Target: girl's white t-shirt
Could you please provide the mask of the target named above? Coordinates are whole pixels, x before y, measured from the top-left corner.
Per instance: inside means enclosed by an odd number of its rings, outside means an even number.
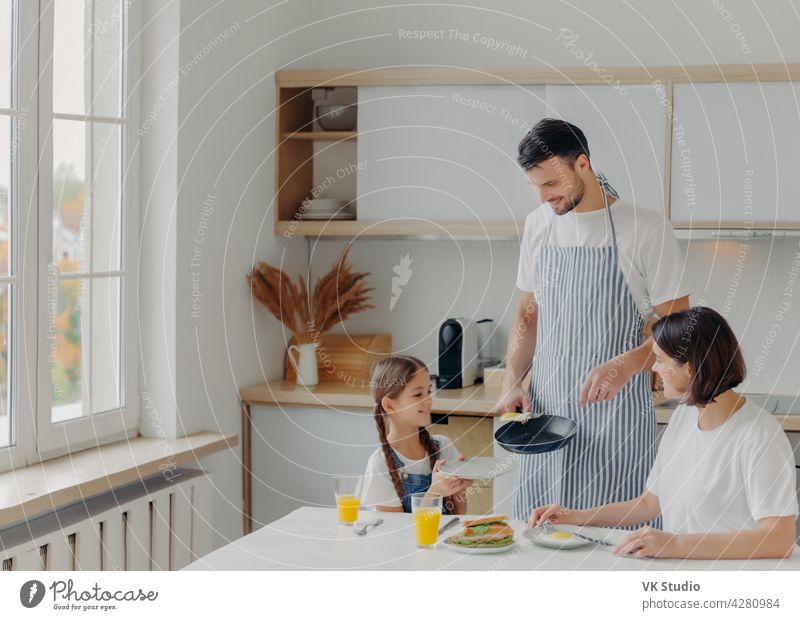
[[[402,503],[395,490],[383,452],[382,448],[378,447],[368,460],[361,497],[361,505],[367,508],[375,508],[376,506],[401,507]],[[399,471],[411,474],[428,474],[432,472],[429,457],[418,460],[408,459],[399,452],[395,451],[403,465]],[[459,453],[449,438],[443,435],[433,435],[432,438],[439,443],[439,458],[449,461],[458,459]]]
[[[654,315],[651,307],[690,294],[682,282],[682,275],[687,266],[670,222],[664,219],[663,214],[653,209],[637,206],[620,198],[609,207],[613,219],[619,253],[619,265],[641,317],[646,321]],[[587,212],[571,211],[558,217],[548,204],[543,204],[526,218],[518,267],[517,286],[520,290],[533,293],[537,298],[539,289],[537,262],[547,228],[553,222],[547,244],[559,247],[604,247],[613,242],[607,214],[604,209]]]
[[[653,467],[645,487],[659,498],[664,530],[673,533],[711,533],[735,531],[755,528],[759,519],[770,517],[796,516],[798,512],[795,463],[790,443],[781,427],[771,414],[748,401],[723,424],[709,432],[698,428],[698,408],[680,404],[673,413],[662,438]]]

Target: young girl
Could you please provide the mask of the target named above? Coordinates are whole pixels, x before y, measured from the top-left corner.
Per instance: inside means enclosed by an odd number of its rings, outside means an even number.
[[[426,428],[431,422],[432,401],[430,376],[424,363],[410,356],[394,356],[379,361],[374,367],[371,382],[372,394],[374,398],[374,415],[381,446],[371,455],[367,465],[362,503],[381,511],[411,512],[411,494],[421,492],[440,493],[444,498],[443,512],[451,514],[465,514],[466,500],[463,493],[472,482],[440,473],[441,465],[450,460],[463,459],[449,439],[441,435],[431,436]]]
[[[644,492],[637,499],[583,510],[571,510],[555,504],[533,509],[528,526],[534,527],[547,520],[553,523],[600,526],[631,526],[662,516],[664,531],[645,527],[630,534],[614,551],[619,555],[632,554],[637,557],[716,559],[788,558],[794,550],[798,509],[795,482],[795,465],[789,440],[774,417],[731,389],[743,381],[746,367],[736,339],[725,319],[712,309],[700,306],[660,318],[653,326],[654,370],[660,374],[666,396],[681,398],[664,433]]]

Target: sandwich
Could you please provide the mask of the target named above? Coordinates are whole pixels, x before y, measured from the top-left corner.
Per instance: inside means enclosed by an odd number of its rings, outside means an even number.
[[[467,547],[481,548],[488,547],[501,547],[510,546],[514,542],[513,538],[514,534],[513,529],[506,523],[507,517],[503,515],[490,515],[479,519],[467,520],[463,522],[463,531],[446,539],[446,543]]]

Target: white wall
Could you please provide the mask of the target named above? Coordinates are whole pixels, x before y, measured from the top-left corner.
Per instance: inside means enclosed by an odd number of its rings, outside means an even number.
[[[273,70],[295,56],[291,50],[300,40],[281,37],[295,20],[298,12],[292,5],[276,8],[255,23],[246,20],[266,8],[261,1],[181,1],[144,3],[143,21],[161,39],[144,38],[150,49],[143,54],[142,123],[151,113],[154,118],[141,140],[145,164],[142,183],[144,237],[141,258],[140,306],[147,311],[142,324],[144,367],[139,387],[154,403],[142,402],[142,433],[151,436],[180,436],[202,430],[240,433],[237,388],[271,378],[280,373],[282,338],[278,323],[252,302],[244,277],[256,260],[281,261],[293,272],[305,265],[305,247],[273,237],[270,200],[273,194],[274,94]],[[213,474],[215,547],[241,536],[241,446],[235,450],[204,459],[202,465]]]
[[[733,12],[728,22],[713,4],[684,0],[674,3],[635,3],[632,9],[612,0],[564,4],[551,2],[471,0],[463,6],[402,6],[366,1],[264,3],[256,0],[173,0],[179,14],[167,12],[161,45],[167,47],[170,33],[180,35],[177,55],[166,59],[168,69],[147,74],[150,105],[160,93],[177,109],[160,137],[156,125],[147,134],[150,162],[142,184],[143,210],[156,209],[160,224],[144,230],[175,237],[145,243],[144,265],[140,305],[159,304],[147,310],[148,382],[157,381],[165,393],[161,415],[174,419],[170,431],[179,435],[203,429],[239,432],[238,387],[281,376],[283,335],[275,320],[251,301],[243,276],[258,259],[284,264],[294,274],[304,266],[309,247],[303,239],[276,239],[272,232],[274,109],[273,69],[288,63],[291,68],[363,67],[420,64],[490,67],[583,65],[579,54],[590,55],[601,66],[657,65],[800,61],[800,40],[796,35],[796,16],[787,4],[754,5],[747,0],[724,2]],[[513,243],[474,243],[370,241],[357,243],[351,254],[356,268],[371,271],[378,308],[349,322],[346,328],[361,332],[391,329],[397,345],[431,361],[435,351],[431,337],[441,318],[457,313],[496,318],[508,324],[518,249]],[[793,242],[752,242],[729,317],[744,339],[748,362],[754,357],[795,249]],[[204,465],[214,474],[216,546],[241,534],[241,471],[238,450],[204,460]],[[704,296],[711,305],[721,304],[735,275],[735,255],[718,253],[709,279],[710,245],[693,243],[688,252],[693,302]],[[784,338],[773,345],[756,387],[793,388],[790,375],[800,369],[790,339]],[[255,506],[274,480],[274,471],[258,454],[267,441],[265,424],[256,407],[253,445]],[[388,311],[391,268],[405,252],[412,256],[414,275],[394,311]],[[459,29],[469,40],[413,41],[397,37],[399,29]],[[326,268],[341,248],[341,242],[325,241],[314,249],[314,274]],[[492,50],[471,39],[477,33],[520,47],[517,55]],[[784,334],[797,335],[800,318],[795,308],[783,321]],[[176,153],[162,166],[158,161],[177,127]],[[170,76],[181,75],[176,95],[165,91]],[[151,18],[168,3],[148,3]],[[192,241],[202,225],[206,227],[201,245]],[[745,35],[741,42],[731,30],[735,23]],[[158,268],[175,262],[174,276]],[[195,245],[202,246],[198,261],[192,264]],[[201,295],[193,308],[193,289]]]

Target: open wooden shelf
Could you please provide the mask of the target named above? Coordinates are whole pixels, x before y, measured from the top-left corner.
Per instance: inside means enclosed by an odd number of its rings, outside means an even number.
[[[283,140],[326,141],[333,141],[354,140],[357,136],[357,132],[353,131],[299,131],[283,134]]]
[[[313,221],[283,220],[276,222],[275,233],[286,236],[357,238],[389,238],[393,237],[404,238],[411,237],[419,239],[495,240],[519,240],[524,229],[524,222],[443,222],[439,223],[406,221],[367,221],[359,220]]]

